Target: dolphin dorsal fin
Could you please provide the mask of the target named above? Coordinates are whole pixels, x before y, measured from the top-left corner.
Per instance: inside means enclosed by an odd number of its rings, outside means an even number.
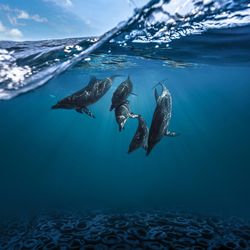
[[[165,85],[166,84],[160,83],[162,87],[162,92],[163,92],[167,91],[167,89]]]
[[[90,76],[90,80],[89,83],[92,83],[96,81],[98,79],[94,76]]]
[[[156,88],[155,87],[154,95],[155,93],[155,97],[156,103],[159,97],[159,95]]]

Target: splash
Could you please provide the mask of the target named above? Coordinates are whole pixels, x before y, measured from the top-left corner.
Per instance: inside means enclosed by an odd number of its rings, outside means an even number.
[[[226,51],[224,56],[220,48],[225,41],[221,38],[228,37],[228,33],[224,30],[230,30],[230,43],[238,49],[250,50],[245,44],[249,44],[250,6],[249,1],[209,0],[188,0],[184,1],[180,0],[171,1],[165,0],[153,0],[140,9],[135,9],[133,16],[126,21],[120,23],[115,27],[101,36],[97,37],[88,38],[15,43],[16,42],[0,42],[0,100],[7,100],[41,86],[48,82],[52,78],[77,65],[87,63],[93,67],[101,67],[117,63],[112,59],[110,55],[140,56],[153,59],[159,59],[165,62],[174,62],[173,65],[184,65],[183,60],[195,58],[207,58],[211,52],[211,43],[214,52],[221,56],[221,58],[232,57],[230,49]],[[245,54],[245,58],[237,59],[247,61],[248,55],[245,51],[239,51],[238,54]],[[216,36],[216,41],[217,47],[213,45],[214,41]],[[249,27],[246,29],[242,29],[238,27]],[[180,39],[182,43],[176,43]],[[122,65],[129,65],[129,63],[125,63]],[[210,35],[215,37],[206,37]],[[186,41],[189,36],[190,40]],[[231,31],[236,28],[238,30]],[[202,34],[202,38],[198,36]]]

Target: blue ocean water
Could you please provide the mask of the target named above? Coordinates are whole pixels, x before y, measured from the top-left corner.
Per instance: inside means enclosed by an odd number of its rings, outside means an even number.
[[[248,211],[250,203],[248,192],[249,188],[249,162],[248,145],[250,134],[248,129],[249,121],[249,68],[245,66],[229,66],[193,64],[186,67],[174,68],[159,60],[146,60],[142,58],[128,58],[131,65],[112,70],[74,68],[56,78],[43,87],[30,93],[0,104],[2,140],[1,147],[1,191],[6,198],[16,202],[25,200],[29,203],[42,201],[42,205],[47,201],[78,202],[87,206],[146,206],[187,205],[207,207],[229,210],[233,208]],[[149,127],[155,106],[155,101],[152,88],[159,80],[167,78],[166,85],[172,95],[173,103],[173,113],[169,128],[180,133],[178,137],[171,138],[165,137],[146,158],[143,148],[127,155],[128,146],[137,128],[137,120],[128,120],[124,131],[119,132],[113,112],[109,111],[112,94],[120,82],[129,75],[134,86],[134,91],[138,96],[129,97],[132,112],[143,115]],[[96,104],[90,107],[97,119],[93,119],[70,110],[50,110],[51,106],[64,97],[82,88],[89,80],[90,74],[102,78],[119,73],[125,76],[116,79],[110,91]]]
[[[145,7],[136,11],[133,17],[99,38],[80,38],[50,41],[20,42],[0,41],[0,118],[1,143],[0,148],[0,176],[1,218],[18,213],[58,209],[72,210],[91,209],[117,209],[121,211],[132,209],[146,212],[152,209],[195,211],[204,214],[219,214],[223,216],[238,216],[249,220],[250,202],[249,190],[250,162],[249,154],[250,126],[250,73],[249,69],[250,61],[249,3],[245,1],[212,1],[202,5],[197,1],[190,1],[195,7],[196,15],[180,16],[177,12],[167,13],[169,1],[152,1]],[[149,156],[145,156],[145,151],[141,148],[130,154],[126,152],[138,126],[137,119],[129,119],[123,131],[119,132],[114,113],[109,111],[113,91],[129,76],[133,84],[135,94],[129,97],[131,112],[142,115],[149,128],[155,107],[154,86],[164,78],[167,87],[171,94],[173,103],[170,130],[179,133],[177,137],[164,137],[155,147]],[[63,98],[81,89],[87,85],[92,76],[102,79],[115,75],[119,75],[106,95],[95,104],[89,107],[97,118],[93,119],[84,114],[80,114],[73,110],[54,110],[50,108]],[[151,216],[153,221],[166,218],[176,218],[175,224],[186,224],[188,233],[196,231],[189,228],[190,223],[206,225],[206,230],[218,222],[208,220],[202,224],[199,219],[189,223],[187,218],[177,214],[163,215],[151,211],[151,215],[137,215],[135,220],[145,220],[145,227],[148,227],[147,220]],[[245,234],[234,236],[225,234],[230,231],[223,223],[225,239],[244,240],[240,247],[246,250],[249,239],[249,226],[241,226],[241,223],[230,222],[230,227],[236,227]],[[109,227],[99,218],[110,218],[103,212],[95,218],[103,229]],[[191,246],[198,236],[192,235],[185,244]],[[84,219],[84,223],[95,225],[90,216]],[[219,245],[234,248],[230,242],[224,243],[219,241]],[[219,236],[219,229],[215,225],[214,234]],[[10,249],[10,245],[4,242],[3,249]],[[213,241],[202,246],[204,250]],[[126,219],[119,217],[122,224]],[[142,249],[154,249],[148,246]]]

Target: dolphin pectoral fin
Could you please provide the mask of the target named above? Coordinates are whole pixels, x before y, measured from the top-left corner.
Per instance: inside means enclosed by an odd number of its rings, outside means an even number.
[[[91,111],[86,107],[80,107],[82,108],[78,108],[75,110],[79,113],[83,114],[84,113],[93,118],[95,118],[95,117]]]
[[[158,99],[159,97],[159,95],[156,88],[154,92],[156,103]]]
[[[83,110],[87,115],[93,118],[95,118],[94,114],[86,107],[84,107]]]
[[[139,117],[140,116],[132,113],[129,113],[129,117],[134,119]]]
[[[138,95],[134,93],[131,92],[130,94],[138,97]]]
[[[167,131],[167,134],[166,132],[165,136],[174,137],[181,135],[179,134],[181,133]]]
[[[109,110],[110,111],[112,111],[114,108],[112,104]]]

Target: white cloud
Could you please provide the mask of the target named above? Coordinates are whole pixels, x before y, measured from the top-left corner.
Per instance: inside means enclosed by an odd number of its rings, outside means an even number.
[[[62,0],[64,1],[64,5],[65,4],[68,6],[72,6],[73,4],[71,0]]]
[[[71,7],[73,4],[72,0],[43,0],[46,2],[52,2],[61,7],[68,8],[66,7]]]
[[[3,25],[3,24],[0,20],[0,40],[6,39],[17,40],[18,40],[23,37],[23,36],[22,32],[18,29],[15,28],[11,29],[10,29]]]
[[[32,16],[32,20],[34,20],[34,21],[43,23],[48,22],[48,19],[44,17],[41,17],[37,14],[36,14]]]
[[[0,32],[5,32],[6,28],[5,27],[0,20]]]
[[[29,19],[29,14],[26,12],[22,10],[21,10],[18,15],[17,18],[20,19]]]
[[[33,15],[31,15],[25,11],[21,10],[20,10],[19,14],[16,17],[16,19],[24,19],[28,20],[28,19],[38,22],[46,22],[48,21],[47,18],[43,17],[41,17],[37,14]]]
[[[22,32],[18,29],[14,28],[15,29],[10,29],[8,32],[9,36],[14,39],[18,39],[22,37],[23,36]]]
[[[28,13],[27,11],[19,9],[9,7],[9,5],[1,4],[0,5],[0,10],[3,10],[4,12],[7,16],[9,20],[12,25],[24,25],[23,23],[19,23],[19,20],[34,20],[32,21],[43,23],[48,22],[47,18],[39,16],[38,14],[34,14],[34,15]]]

